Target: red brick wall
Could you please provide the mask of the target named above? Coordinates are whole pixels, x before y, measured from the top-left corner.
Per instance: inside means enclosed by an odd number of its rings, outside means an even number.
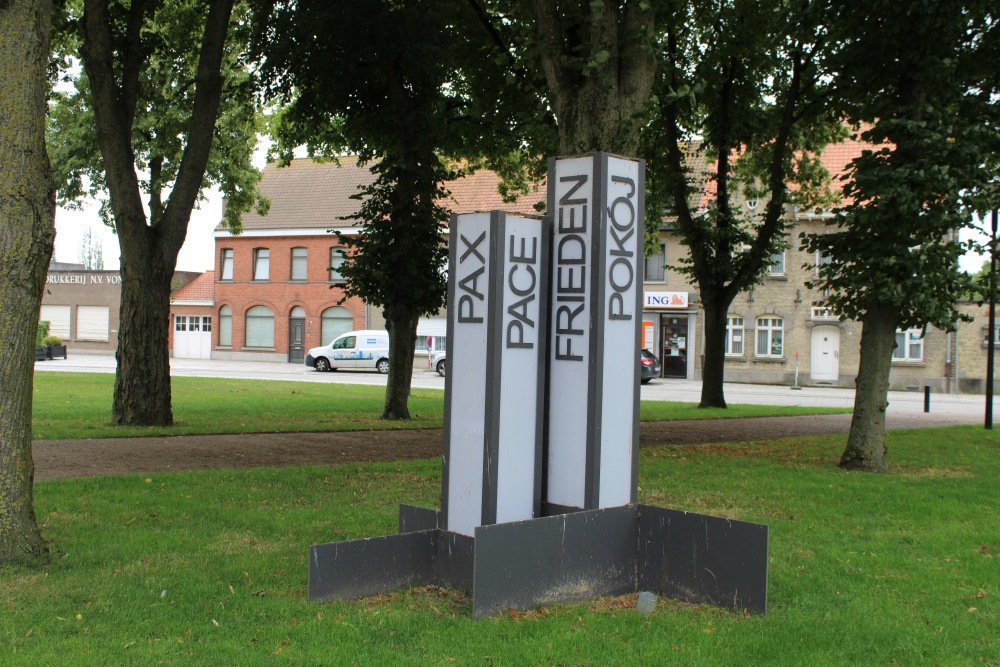
[[[230,352],[233,358],[245,358],[250,355],[287,358],[290,310],[299,305],[306,312],[305,350],[321,345],[321,314],[325,309],[339,305],[353,313],[353,329],[365,329],[365,303],[356,297],[337,303],[345,296],[342,289],[328,280],[330,248],[339,245],[334,237],[325,235],[312,237],[233,237],[216,239],[214,310],[213,321],[214,350],[218,350],[220,358]],[[245,344],[245,314],[252,306],[266,306],[274,315],[274,348],[247,348]],[[290,280],[292,247],[305,247],[307,251],[307,278],[305,282]],[[223,305],[232,308],[232,348],[219,348],[219,310]],[[254,251],[257,247],[270,250],[268,281],[252,281]],[[233,250],[233,280],[222,280],[221,254],[226,247]]]

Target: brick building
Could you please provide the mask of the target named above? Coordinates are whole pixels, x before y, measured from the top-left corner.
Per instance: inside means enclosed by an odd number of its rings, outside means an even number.
[[[823,295],[805,284],[816,277],[816,267],[823,259],[799,249],[799,234],[821,232],[832,214],[788,208],[790,248],[773,256],[763,283],[736,296],[728,314],[725,381],[789,385],[798,384],[853,387],[859,363],[861,323],[840,320],[821,304]],[[699,317],[697,290],[687,277],[673,269],[688,252],[669,224],[660,233],[661,252],[646,260],[643,344],[661,357],[664,377],[700,379],[704,355],[703,323]],[[897,345],[889,375],[892,390],[919,390],[928,385],[936,392],[983,391],[985,325],[959,324],[957,333],[947,333],[932,327],[897,332]],[[831,175],[840,175],[864,147],[853,141],[827,147],[821,159]],[[751,215],[763,213],[763,203],[742,199],[736,194],[734,203]],[[962,308],[977,312],[977,320],[986,320],[985,310],[968,303]],[[693,171],[706,167],[692,160]]]
[[[220,226],[215,233],[216,269],[173,295],[173,356],[204,354],[204,344],[192,341],[211,339],[211,358],[301,362],[304,351],[329,341],[346,330],[384,327],[382,314],[359,299],[344,299],[342,277],[335,271],[342,250],[333,232],[356,233],[351,219],[359,203],[350,196],[372,179],[369,171],[344,158],[340,164],[295,160],[288,168],[266,167],[261,189],[272,202],[268,215],[245,214],[242,233],[235,236]],[[736,297],[729,313],[726,366],[726,381],[792,385],[798,376],[799,385],[853,386],[859,360],[860,322],[840,321],[820,305],[822,295],[806,286],[821,259],[798,249],[799,233],[822,230],[829,215],[788,208],[792,221],[788,237],[792,247],[774,257],[762,284]],[[676,268],[687,251],[668,223],[660,231],[660,252],[646,259],[644,276],[643,345],[661,357],[664,378],[701,379],[704,334],[697,290]],[[950,334],[936,329],[900,331],[891,373],[891,388],[916,391],[927,385],[937,392],[982,391],[985,372],[986,310],[970,303],[961,306],[977,320]],[[457,213],[496,209],[535,214],[534,203],[544,200],[544,184],[514,205],[504,203],[497,193],[497,177],[485,170],[451,183],[450,209]],[[822,159],[832,174],[840,174],[861,148],[849,142],[827,148]],[[437,348],[444,347],[444,319],[422,321],[418,334]],[[752,215],[759,203],[739,201]]]
[[[236,236],[221,226],[215,231],[216,257],[213,290],[215,326],[212,357],[219,359],[242,359],[302,362],[305,350],[327,343],[344,331],[385,327],[381,312],[357,298],[345,298],[343,277],[337,272],[344,250],[335,233],[353,234],[359,231],[352,219],[360,203],[350,197],[374,179],[367,167],[359,167],[353,158],[341,158],[340,163],[318,163],[307,159],[295,160],[287,167],[266,166],[261,184],[262,193],[271,200],[267,215],[251,212],[242,217],[242,232]],[[448,183],[451,194],[445,205],[454,213],[499,209],[523,213],[535,213],[532,204],[544,198],[544,191],[537,191],[514,204],[504,204],[497,190],[498,180],[494,173],[484,170]]]

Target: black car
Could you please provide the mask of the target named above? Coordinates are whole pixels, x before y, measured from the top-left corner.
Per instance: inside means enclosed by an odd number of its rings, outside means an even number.
[[[640,356],[640,367],[641,381],[643,384],[647,383],[652,379],[660,376],[661,370],[661,365],[656,356],[647,349],[642,349]]]

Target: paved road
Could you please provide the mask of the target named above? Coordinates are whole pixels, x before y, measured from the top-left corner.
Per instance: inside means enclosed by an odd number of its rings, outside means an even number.
[[[387,378],[372,371],[347,371],[320,373],[299,364],[209,360],[171,359],[171,373],[176,376],[252,379],[274,379],[311,382],[385,385]],[[851,388],[807,387],[795,391],[787,386],[726,383],[725,388],[726,399],[731,403],[849,408],[853,406],[854,392]],[[985,406],[984,397],[979,395],[933,394],[931,402],[931,415],[950,415],[967,423],[982,422]],[[71,352],[69,359],[36,362],[36,371],[103,372],[113,373],[115,369],[114,355],[77,353]],[[641,395],[643,400],[694,402],[699,400],[701,382],[659,379],[642,386]],[[889,392],[889,414],[923,414],[923,394],[918,392]],[[444,389],[444,378],[429,370],[420,367],[422,359],[418,359],[414,370],[412,387]]]

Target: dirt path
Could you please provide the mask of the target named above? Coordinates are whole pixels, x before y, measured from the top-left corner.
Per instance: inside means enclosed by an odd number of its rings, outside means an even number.
[[[375,462],[430,458],[440,456],[442,449],[442,429],[417,430],[181,436],[167,437],[34,441],[33,448],[36,480],[117,474],[178,471],[201,469],[340,464],[358,462]],[[748,441],[847,432],[850,422],[850,414],[812,416],[700,420],[641,423],[640,442],[642,447]],[[916,414],[889,417],[888,428],[925,428],[975,422],[964,417]]]

